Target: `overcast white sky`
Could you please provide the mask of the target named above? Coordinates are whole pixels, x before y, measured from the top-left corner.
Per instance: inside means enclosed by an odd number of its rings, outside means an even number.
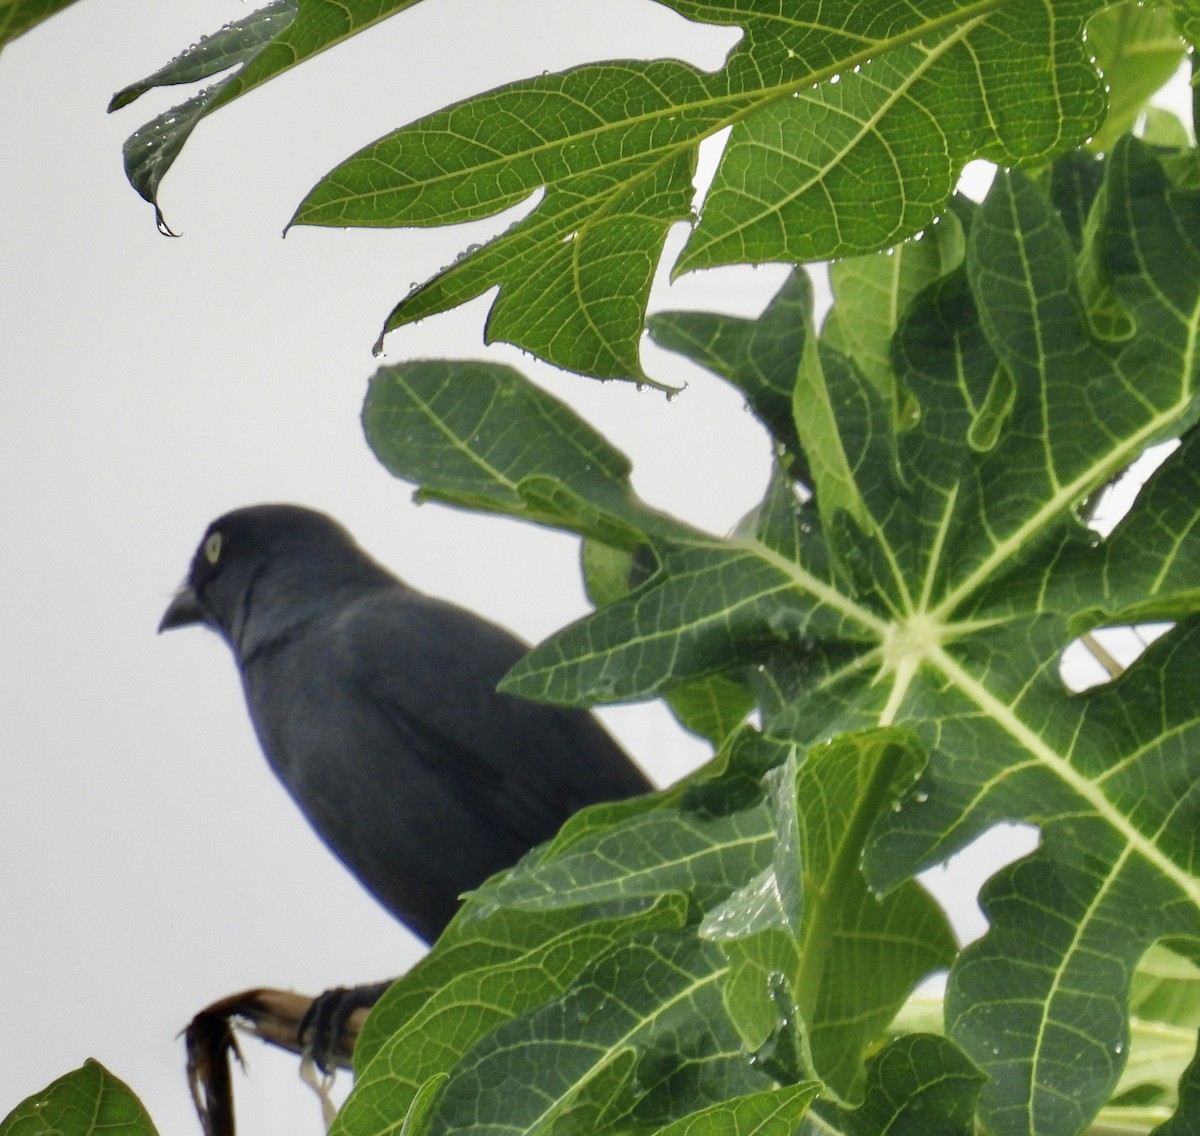
[[[400,973],[420,949],[322,848],[269,773],[251,733],[232,660],[216,637],[197,630],[156,638],[155,626],[208,520],[231,507],[274,499],[306,503],[338,515],[373,553],[407,579],[537,639],[585,611],[573,540],[527,527],[409,503],[410,489],[380,468],[364,445],[357,420],[379,324],[402,292],[502,223],[442,232],[280,230],[307,189],[340,159],[402,122],[496,83],[590,59],[670,52],[714,68],[737,32],[694,29],[668,11],[628,0],[430,0],[261,89],[200,125],[164,186],[163,204],[178,241],[158,235],[151,210],[125,183],[119,156],[124,136],[180,97],[157,91],[114,117],[103,114],[111,92],[154,70],[187,44],[253,9],[235,0],[84,0],[0,52],[0,369],[5,399],[0,421],[0,894],[4,915],[0,972],[0,1113],[92,1055],[138,1091],[162,1133],[196,1132],[176,1033],[207,1002],[253,984],[310,991]],[[739,398],[715,380],[648,346],[645,360],[657,376],[690,385],[679,399],[535,371],[634,458],[638,490],[652,503],[722,533],[753,505],[765,484],[769,447]],[[248,1043],[251,1077],[238,1083],[243,1131],[320,1132],[315,1102],[293,1083],[295,1060]],[[613,713],[609,725],[660,783],[702,761],[705,750],[656,710]],[[689,277],[656,293],[655,304],[756,313],[780,281],[778,269],[742,269]],[[484,301],[391,337],[387,357],[480,356]],[[529,367],[513,349],[489,353]]]

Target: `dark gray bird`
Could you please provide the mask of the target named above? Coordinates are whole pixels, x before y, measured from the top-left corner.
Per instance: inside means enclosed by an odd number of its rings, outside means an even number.
[[[200,623],[217,630],[234,651],[255,729],[268,761],[322,839],[387,909],[428,943],[440,933],[458,908],[459,896],[551,836],[580,807],[648,792],[649,781],[590,715],[498,694],[495,686],[527,649],[514,636],[466,611],[411,589],[365,555],[341,526],[323,514],[290,505],[264,505],[232,511],[210,524],[194,557],[186,584],[169,605],[159,630]]]

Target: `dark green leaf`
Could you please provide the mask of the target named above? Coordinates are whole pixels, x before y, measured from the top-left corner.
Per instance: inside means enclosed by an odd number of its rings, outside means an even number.
[[[922,240],[906,242],[887,252],[844,259],[829,266],[835,302],[822,332],[822,339],[852,361],[884,401],[893,408],[897,427],[911,425],[911,410],[901,414],[900,404],[905,393],[898,390],[889,355],[891,341],[901,318],[917,293],[954,269],[962,260],[965,251],[963,225],[952,210],[931,227]]]
[[[83,1066],[61,1077],[17,1106],[0,1124],[0,1136],[150,1136],[155,1136],[156,1131],[140,1102],[127,1086],[96,1061],[89,1059]]]
[[[154,206],[160,228],[169,232],[158,202],[158,188],[194,128],[206,116],[255,87],[358,32],[418,2],[414,0],[359,0],[332,6],[321,0],[278,0],[200,40],[155,73],[115,93],[108,110],[123,108],[148,90],[162,86],[194,83],[237,65],[240,69],[144,125],[127,140],[124,149],[126,174],[136,191]]]
[[[710,815],[682,804],[644,811],[615,822],[608,810],[590,813],[573,825],[573,841],[566,847],[485,884],[472,898],[486,910],[494,905],[540,910],[652,897],[671,890],[687,894],[703,907],[711,906],[742,885],[770,861],[773,831],[765,804],[721,815]]]
[[[450,1073],[477,1042],[505,1022],[559,996],[584,967],[621,940],[643,930],[681,928],[687,911],[683,900],[666,898],[643,912],[623,918],[581,919],[579,911],[561,912],[551,917],[500,911],[487,920],[460,924],[438,944],[433,953],[390,989],[369,1016],[370,1029],[356,1048],[357,1077],[354,1090],[330,1131],[340,1135],[373,1129],[380,1118],[406,1115],[432,1077]]]
[[[711,75],[677,61],[605,63],[515,83],[429,116],[371,145],[331,172],[302,202],[294,221],[320,225],[421,226],[489,217],[546,189],[531,215],[414,290],[392,310],[385,331],[439,312],[500,286],[488,326],[488,339],[514,342],[561,366],[597,376],[645,379],[636,351],[650,283],[668,226],[690,218],[697,144],[731,124],[734,131],[679,269],[749,261],[806,260],[864,252],[889,245],[925,226],[944,208],[962,164],[975,155],[1007,162],[1042,161],[1094,131],[1104,99],[1080,38],[1092,3],[1022,3],[952,8],[938,2],[901,9],[846,3],[824,6],[819,22],[791,18],[763,0],[733,0],[717,5],[678,0],[671,5],[686,17],[744,28],[723,69]]]
[[[75,0],[0,0],[0,48],[23,33],[55,13],[75,2]]]
[[[122,108],[156,87],[194,83],[251,61],[297,17],[299,0],[276,0],[241,20],[228,24],[212,36],[204,36],[169,63],[141,81],[130,85],[113,95],[108,107],[109,112]]]
[[[382,367],[372,379],[363,410],[364,431],[377,457],[394,475],[421,484],[420,497],[502,513],[584,533],[606,544],[629,549],[645,541],[647,531],[685,532],[682,526],[650,510],[636,498],[629,483],[629,460],[571,410],[509,367],[490,363],[454,363],[432,360]]]
[[[821,1101],[812,1111],[817,1115],[800,1129],[801,1136],[833,1133],[841,1136],[971,1136],[976,1131],[973,1119],[974,1105],[984,1078],[953,1044],[942,1037],[912,1034],[894,1040],[868,1063],[865,1101],[856,1109],[846,1109]]]
[[[780,643],[801,651],[823,637],[867,640],[882,633],[885,623],[874,611],[841,592],[826,575],[828,559],[815,552],[813,570],[778,557],[752,542],[713,540],[663,548],[661,575],[623,601],[609,605],[585,622],[570,627],[529,654],[507,677],[502,687],[514,693],[569,704],[590,705],[600,701],[644,698],[687,681],[761,660],[773,644]]]
[[[596,1132],[618,1123],[624,1128],[659,1128],[707,1106],[773,1088],[769,1079],[749,1064],[721,1006],[721,986],[726,968],[720,951],[688,931],[635,936],[595,961],[562,996],[492,1032],[460,1064],[443,1090],[427,1133],[484,1132],[502,1128],[537,1133]]]
[[[1045,796],[1037,814],[1043,826],[1043,843],[1037,853],[994,878],[984,890],[982,904],[993,926],[984,938],[967,949],[954,969],[947,998],[947,1022],[953,1037],[991,1077],[981,1103],[1003,1131],[1030,1121],[1034,1131],[1080,1132],[1116,1084],[1129,1048],[1128,1007],[1133,972],[1145,950],[1161,935],[1197,934],[1200,883],[1191,872],[1197,861],[1196,745],[1200,735],[1200,708],[1185,690],[1196,663],[1200,626],[1194,625],[1160,641],[1119,681],[1081,700],[1075,742],[1063,755],[1071,763],[1058,774],[1064,784]],[[1070,786],[1076,801],[1070,804],[1062,789]],[[1013,790],[1029,777],[1016,774]],[[1137,712],[1153,706],[1154,719]],[[1071,1094],[1059,1091],[1069,1078]]]
[[[957,944],[943,914],[926,892],[911,880],[880,899],[870,893],[860,867],[861,847],[877,818],[915,778],[922,761],[910,738],[895,731],[878,731],[844,736],[814,750],[798,766],[795,758],[768,774],[777,838],[773,868],[709,914],[701,931],[719,942],[757,938],[765,931],[786,930],[795,941],[789,966],[773,933],[760,942],[743,943],[736,961],[753,966],[770,979],[776,973],[790,983],[804,1040],[806,1066],[844,1098],[859,1089],[862,1056],[923,977],[953,960]],[[729,1012],[751,1046],[770,1012],[771,989],[760,986],[756,996],[743,980],[741,994]]]

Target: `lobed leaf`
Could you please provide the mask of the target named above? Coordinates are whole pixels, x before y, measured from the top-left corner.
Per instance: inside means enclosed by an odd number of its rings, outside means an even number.
[[[719,1026],[739,1042],[743,1064],[783,1085],[821,1077],[824,1096],[805,1120],[806,1131],[919,1130],[925,1100],[940,1131],[967,1131],[971,1113],[996,1134],[1081,1133],[1112,1097],[1106,1117],[1124,1122],[1141,1100],[1169,1109],[1179,1038],[1195,1033],[1189,984],[1181,978],[1167,1004],[1173,1052],[1145,1050],[1129,1069],[1131,996],[1140,1030],[1156,1001],[1137,973],[1160,940],[1192,954],[1200,933],[1197,659],[1200,655],[1200,513],[1197,334],[1200,323],[1200,202],[1194,156],[1161,154],[1127,139],[1102,164],[1071,157],[1038,180],[1005,171],[982,206],[962,205],[919,253],[846,264],[826,329],[815,332],[805,279],[795,275],[759,322],[679,314],[655,319],[656,333],[742,386],[780,444],[780,460],[762,504],[725,540],[673,526],[628,498],[627,467],[614,463],[590,482],[575,466],[570,420],[548,415],[540,435],[560,456],[530,468],[504,506],[605,539],[594,519],[610,517],[613,554],[591,553],[602,608],[533,650],[505,679],[505,690],[579,706],[728,684],[754,693],[764,729],[735,728],[710,769],[662,795],[582,813],[552,842],[472,896],[470,912],[550,913],[584,904],[644,903],[671,891],[688,902],[680,943],[700,932]],[[1039,826],[1038,850],[995,876],[981,894],[990,930],[954,959],[945,1009],[950,1040],[908,1037],[871,1058],[871,1050],[915,982],[955,954],[944,919],[911,877],[1006,819]],[[637,1054],[622,1041],[590,1055],[578,1036],[554,1058],[563,1079],[531,1091],[548,1109],[517,1124],[629,1127],[648,1097]],[[1177,621],[1119,680],[1075,695],[1059,677],[1061,654],[1080,633],[1133,618]],[[536,1035],[556,1047],[569,1032],[535,1010],[479,1042],[480,1076],[462,1083],[455,1124],[486,1086],[530,1059]],[[1084,525],[1089,499],[1149,446],[1172,436],[1181,440],[1108,538]],[[691,1097],[666,1124],[711,1103]],[[471,460],[474,433],[449,431]],[[470,369],[453,389],[472,399]],[[1194,1110],[1190,1089],[1180,1096],[1179,1116]]]
[[[534,650],[506,679],[507,689],[573,703],[647,696],[702,675],[755,673],[778,694],[769,733],[805,747],[845,731],[890,724],[909,726],[929,751],[929,763],[896,812],[882,811],[866,850],[867,877],[876,889],[892,889],[999,820],[1022,819],[1042,826],[1042,846],[1032,858],[997,878],[984,895],[993,930],[961,956],[950,977],[949,1023],[953,1035],[991,1078],[979,1098],[986,1121],[1002,1132],[1080,1132],[1118,1081],[1127,1048],[1127,997],[1136,962],[1157,937],[1197,934],[1195,705],[1185,676],[1196,660],[1196,443],[1191,433],[1107,542],[1077,520],[1080,503],[1153,442],[1187,429],[1197,416],[1197,373],[1192,343],[1200,318],[1200,197],[1171,182],[1162,163],[1134,142],[1117,147],[1098,196],[1085,181],[1058,181],[1059,200],[1086,193],[1093,216],[1073,239],[1042,189],[1018,174],[1003,175],[968,227],[965,261],[912,297],[892,341],[894,380],[921,408],[918,424],[899,423],[856,364],[827,344],[800,343],[799,383],[797,429],[812,472],[818,509],[780,497],[763,512],[756,535],[720,542],[659,543],[661,571],[650,582]],[[1184,620],[1114,686],[1073,697],[1058,678],[1058,658],[1075,634],[1115,617]],[[1092,271],[1138,333],[1097,337],[1078,281],[1077,239],[1092,249]],[[817,398],[821,413],[801,422]],[[1069,1100],[1056,1087],[1071,1077]]]
[[[429,116],[371,145],[331,172],[296,210],[296,224],[409,226],[447,223],[490,216],[544,188],[545,195],[524,220],[411,292],[391,311],[385,332],[499,287],[486,336],[516,343],[559,365],[602,377],[645,378],[636,351],[650,283],[668,225],[691,218],[692,178],[698,142],[731,125],[733,133],[677,271],[745,261],[820,259],[882,248],[924,227],[943,209],[964,161],[983,154],[1004,162],[1040,161],[1090,134],[1102,114],[1103,97],[1079,39],[1091,5],[1035,3],[901,6],[824,5],[819,22],[780,15],[778,6],[759,0],[700,5],[685,1],[671,5],[686,17],[743,27],[744,37],[715,75],[675,61],[608,63],[515,83]]]
[[[197,82],[237,66],[230,75],[148,122],[128,138],[124,146],[125,171],[133,188],[154,207],[160,230],[170,233],[158,201],[159,187],[194,128],[211,113],[277,75],[413,4],[419,0],[352,0],[347,4],[326,0],[275,0],[267,6],[202,38],[155,73],[118,91],[110,100],[109,111],[119,110],[153,88]]]
[[[517,344],[556,364],[585,374],[648,381],[637,353],[649,290],[669,226],[685,221],[694,227],[676,271],[747,261],[797,261],[846,256],[887,247],[927,226],[944,210],[963,164],[976,156],[1011,165],[1041,163],[1093,134],[1104,113],[1105,93],[1082,40],[1086,22],[1101,6],[1094,0],[982,0],[965,4],[928,0],[916,5],[825,3],[818,19],[781,10],[772,0],[676,1],[669,6],[693,21],[740,27],[744,36],[713,74],[676,60],[629,60],[592,64],[509,84],[422,118],[361,149],[318,183],[296,210],[292,223],[343,226],[431,226],[485,218],[542,194],[527,216],[410,292],[391,310],[383,333],[455,306],[498,286],[485,337]],[[335,11],[322,0],[279,0],[295,18],[244,53],[244,67],[212,89],[143,128],[126,149],[131,180],[150,201],[187,135],[202,117],[283,70],[416,1],[348,0]],[[728,127],[731,137],[698,216],[693,209],[697,147]],[[116,97],[117,104],[149,85],[178,81],[198,60],[187,52],[180,61]]]

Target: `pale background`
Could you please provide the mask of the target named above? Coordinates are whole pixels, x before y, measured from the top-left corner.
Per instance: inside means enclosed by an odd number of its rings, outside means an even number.
[[[317,991],[399,973],[421,953],[419,948],[320,846],[264,765],[245,714],[235,669],[219,639],[198,629],[157,639],[154,628],[208,520],[231,507],[279,499],[335,513],[371,552],[414,584],[453,599],[537,640],[585,611],[574,540],[525,526],[410,503],[410,489],[373,461],[357,418],[380,322],[403,292],[506,221],[446,231],[281,230],[305,191],[340,159],[401,123],[494,84],[591,59],[672,53],[715,68],[738,32],[692,27],[667,10],[629,0],[430,0],[273,82],[200,125],[164,186],[163,207],[180,240],[164,238],[122,174],[119,145],[130,132],[185,93],[156,91],[111,118],[103,113],[110,94],[250,8],[234,0],[84,0],[0,52],[0,547],[0,1008],[0,1113],[93,1055],[141,1094],[162,1134],[195,1132],[177,1032],[207,1002],[254,984]],[[578,408],[634,459],[637,490],[651,503],[721,533],[757,501],[767,478],[768,441],[732,390],[648,344],[643,357],[655,377],[689,386],[678,399],[535,369],[535,377]],[[249,1041],[250,1079],[237,1079],[242,1132],[319,1133],[317,1103],[295,1080],[296,1060]],[[655,708],[612,711],[605,720],[660,784],[703,761],[705,748]],[[657,289],[653,304],[757,313],[781,279],[779,268],[694,275]],[[482,349],[483,301],[390,337],[387,358],[486,355],[532,366],[512,349]],[[966,933],[981,926],[970,896],[979,868],[949,887]],[[984,859],[1028,848],[1028,835],[1000,834]]]

